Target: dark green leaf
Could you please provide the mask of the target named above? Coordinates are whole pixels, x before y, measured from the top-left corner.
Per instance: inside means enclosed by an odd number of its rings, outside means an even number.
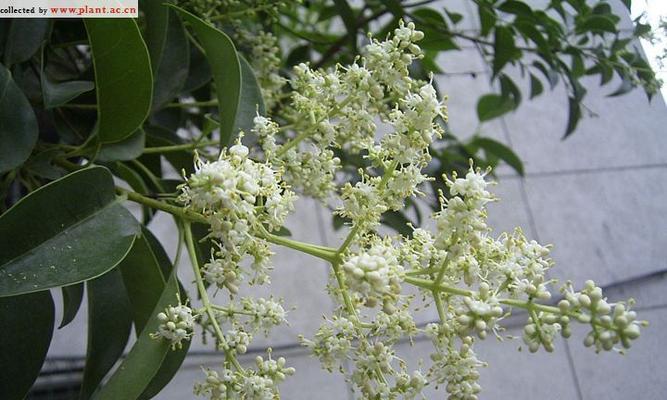
[[[645,37],[650,34],[652,28],[650,24],[645,24],[640,22],[636,22],[633,34],[636,37]]]
[[[112,175],[104,167],[91,167],[70,174],[46,185],[22,199],[0,217],[0,237],[13,239],[0,241],[0,296],[8,296],[73,284],[99,276],[111,269],[122,260],[131,247],[138,230],[137,222],[115,197]]]
[[[149,244],[152,252],[156,260],[159,265],[166,282],[166,280],[172,272],[173,266],[171,261],[167,253],[159,241],[149,229],[143,229],[142,234]],[[164,180],[166,186],[176,187],[181,181]]]
[[[151,106],[153,82],[149,54],[134,18],[118,18],[108,19],[98,18],[84,20],[91,47],[95,72],[96,91],[98,112],[98,134],[101,142],[117,142],[132,134],[141,126],[148,115]]]
[[[0,375],[0,390],[3,400],[21,400],[25,398],[30,388],[38,376],[49,347],[52,336],[55,316],[54,304],[49,290],[17,296],[0,298],[0,324],[4,329],[0,343],[0,364],[2,368]]]
[[[498,9],[503,12],[517,15],[528,16],[532,16],[532,9],[527,4],[522,1],[508,0],[498,6]]]
[[[301,63],[306,62],[310,60],[310,56],[311,46],[308,44],[303,44],[305,45],[298,46],[292,49],[286,59],[285,64],[288,67],[292,67]]]
[[[7,66],[29,60],[39,49],[46,37],[50,27],[50,21],[47,19],[27,19],[17,18],[12,20],[7,35],[4,52],[4,64]]]
[[[543,34],[535,27],[534,23],[521,20],[522,21],[517,21],[514,25],[523,36],[531,40],[538,48],[541,52],[542,56],[549,56],[551,52],[547,40]]]
[[[83,283],[77,283],[79,284],[70,285],[62,287],[63,307],[63,313],[62,320],[58,328],[62,328],[68,325],[76,316],[80,308],[84,292]]]
[[[426,25],[428,28],[445,29],[447,28],[446,22],[441,14],[437,11],[431,8],[422,8],[412,11],[411,15],[421,23]]]
[[[593,14],[586,18],[578,27],[578,31],[581,32],[588,30],[595,32],[600,32],[617,33],[617,28],[615,22],[607,16]]]
[[[493,66],[493,74],[497,75],[500,70],[509,62],[519,57],[521,52],[516,47],[514,41],[514,37],[511,29],[504,26],[497,26],[495,30]]]
[[[122,354],[127,344],[132,325],[131,308],[120,271],[116,268],[97,278],[87,282],[88,304],[88,339],[86,361],[80,395],[80,400],[86,400],[92,397],[104,378]]]
[[[480,121],[486,121],[500,116],[514,109],[515,105],[511,99],[495,94],[487,94],[480,98],[477,105],[477,114]]]
[[[481,31],[481,36],[488,36],[491,31],[496,24],[497,16],[493,10],[493,9],[483,2],[478,2],[478,12],[480,21]]]
[[[569,109],[568,112],[568,120],[565,133],[562,139],[566,138],[573,133],[577,126],[582,114],[581,103],[579,99],[573,97],[569,97],[568,100]]]
[[[55,180],[60,178],[68,173],[63,168],[52,164],[52,160],[57,157],[62,156],[64,150],[55,148],[42,151],[38,153],[34,153],[27,161],[24,166],[33,175],[50,180]]]
[[[195,247],[195,251],[199,262],[201,266],[206,263],[210,260],[213,248],[212,242],[209,240],[202,240],[210,234],[209,230],[209,226],[201,224],[193,224],[191,226],[196,246]]]
[[[250,65],[243,57],[239,57],[241,68],[242,81],[241,84],[241,95],[233,132],[234,136],[238,135],[239,131],[243,131],[247,134],[254,125],[253,120],[257,114],[266,115],[265,107],[261,91],[255,75]]]
[[[183,26],[180,20],[173,10],[169,9],[157,1],[147,3],[159,4],[167,14],[168,22],[165,33],[165,37],[159,57],[152,57],[153,67],[155,76],[153,102],[153,108],[157,109],[178,95],[182,89],[188,77],[190,55],[189,43]],[[151,51],[151,56],[155,52]],[[150,19],[148,22],[150,28]]]
[[[429,8],[420,8],[411,14],[420,25],[419,28],[423,30],[425,35],[423,40],[418,43],[424,50],[443,51],[453,50],[459,48],[453,40],[452,36],[442,31],[447,29],[447,24],[443,16],[436,10]]]
[[[522,99],[521,92],[514,82],[509,76],[505,74],[501,74],[499,77],[501,88],[501,94],[503,98],[508,98],[512,101],[514,105],[514,110],[518,107]]]
[[[146,127],[147,139],[147,143],[152,147],[176,145],[185,143],[178,135],[177,135],[169,130],[157,127]],[[193,170],[193,150],[183,150],[181,151],[173,151],[162,154],[178,173],[184,170],[189,171]]]
[[[552,69],[550,69],[547,67],[542,63],[538,61],[534,61],[532,65],[542,72],[542,73],[548,81],[550,84],[551,89],[553,89],[558,82],[558,76],[557,72]]]
[[[397,18],[401,18],[404,14],[403,6],[402,5],[400,1],[401,0],[387,0],[384,2],[387,8],[393,15],[393,16]]]
[[[403,212],[397,211],[390,211],[382,214],[382,223],[387,226],[393,229],[397,232],[407,237],[411,237],[413,230],[409,225],[411,222],[404,214]]]
[[[57,107],[63,105],[81,95],[94,89],[94,85],[93,82],[87,81],[76,81],[56,82],[50,79],[45,69],[42,67],[41,78],[41,84],[44,107],[46,109]]]
[[[188,77],[181,93],[190,93],[193,91],[201,88],[211,81],[212,75],[211,67],[206,59],[206,57],[200,49],[196,46],[190,46],[189,66]]]
[[[346,0],[334,0],[334,4],[337,6],[338,12],[347,30],[348,37],[352,42],[354,48],[356,45],[356,32],[357,28],[356,23],[356,18],[354,12]]]
[[[15,168],[22,164],[29,156],[36,142],[38,134],[38,127],[34,112],[29,102],[13,80],[10,73],[4,66],[0,65],[0,174]]]
[[[179,12],[182,18],[190,23],[205,52],[211,68],[216,87],[216,91],[220,113],[220,126],[221,147],[226,147],[234,141],[233,131],[241,94],[241,68],[239,58],[233,43],[227,35],[213,26],[194,15],[178,7],[169,5]]]
[[[333,217],[333,226],[335,230],[338,230],[344,226],[347,221],[343,218],[337,214],[334,214]]]
[[[131,168],[120,162],[118,162],[108,165],[114,174],[115,175],[126,182],[135,192],[145,195],[151,193],[142,176]],[[142,205],[143,218],[142,220],[143,224],[148,224],[153,216],[154,212],[153,209],[148,206]]]
[[[631,11],[632,5],[632,0],[621,0],[628,10],[629,11]]]
[[[531,74],[530,75],[531,88],[530,99],[532,99],[539,95],[543,92],[543,86],[541,82],[535,75]]]
[[[614,97],[622,95],[627,93],[632,90],[634,86],[631,80],[627,78],[623,77],[622,76],[622,81],[618,88],[612,93],[607,96],[610,97]]]
[[[613,17],[612,9],[610,5],[604,1],[601,1],[594,5],[592,12],[594,14],[602,15],[606,15],[610,17],[610,18]]]
[[[126,161],[135,159],[143,153],[145,145],[145,132],[140,128],[128,137],[118,142],[105,144],[102,145],[98,154],[97,158],[99,162],[120,161]]]
[[[449,18],[452,23],[452,24],[456,25],[457,24],[463,19],[463,15],[459,13],[450,11],[451,10],[445,9],[445,12]]]
[[[97,392],[93,398],[99,400],[138,399],[157,373],[171,348],[171,344],[165,340],[152,339],[150,334],[157,331],[160,323],[156,316],[168,306],[178,304],[177,294],[179,289],[175,273],[171,275],[155,307],[151,313],[151,317],[129,353],[116,371],[110,378],[106,385]]]
[[[140,336],[146,324],[152,316],[153,311],[164,289],[165,283],[164,275],[169,276],[173,268],[169,259],[159,242],[148,229],[143,228],[141,237],[136,240],[131,251],[120,265],[124,280],[132,306],[137,336]],[[168,352],[159,370],[141,395],[140,399],[147,399],[153,397],[168,383],[179,368],[187,353],[190,343],[186,342],[181,350]],[[183,292],[180,299],[185,299]]]
[[[165,280],[159,264],[146,237],[147,228],[142,227],[142,236],[138,237],[135,241],[132,249],[125,258],[119,265],[132,307],[132,314],[134,317],[135,329],[138,337],[143,329],[150,318],[151,314],[157,303],[164,288]]]
[[[156,395],[172,380],[173,376],[177,373],[185,358],[189,349],[191,342],[183,342],[183,348],[168,352],[160,368],[140,397],[140,399],[150,399]],[[143,234],[158,265],[159,270],[167,277],[172,273],[173,267],[164,249],[160,243],[148,229],[144,229]],[[181,286],[180,290],[182,302],[186,300],[186,294]],[[161,293],[157,293],[156,301]]]
[[[486,151],[496,156],[507,163],[509,165],[520,175],[524,176],[524,169],[523,164],[519,157],[515,154],[513,150],[502,143],[489,138],[478,137],[473,140],[473,145],[482,148]]]

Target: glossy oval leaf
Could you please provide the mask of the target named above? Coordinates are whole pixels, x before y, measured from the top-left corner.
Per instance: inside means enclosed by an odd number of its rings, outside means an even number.
[[[30,155],[36,142],[38,134],[38,127],[34,112],[29,102],[12,78],[10,72],[4,66],[0,65],[0,174],[20,166]]]
[[[79,398],[82,400],[89,399],[98,388],[102,380],[115,364],[122,354],[127,344],[132,326],[132,319],[131,308],[120,271],[116,268],[101,276],[86,283],[88,296],[88,331],[87,352],[82,385]]]
[[[515,104],[510,98],[495,94],[488,94],[483,96],[478,100],[477,109],[477,114],[480,121],[486,121],[500,116],[514,109],[515,108]]]
[[[82,94],[90,91],[94,89],[94,85],[93,82],[87,81],[73,81],[61,82],[59,83],[51,81],[43,74],[41,83],[44,105],[45,109],[51,109],[63,105]]]
[[[166,284],[159,299],[151,313],[151,317],[127,356],[106,384],[92,398],[96,400],[138,399],[154,377],[155,377],[168,354],[171,350],[171,343],[165,340],[151,338],[150,334],[157,331],[160,322],[156,315],[169,305],[174,305],[178,303],[177,294],[179,289],[176,276],[172,274]]]
[[[265,106],[261,91],[255,73],[247,60],[243,57],[239,57],[240,61],[242,79],[241,94],[233,131],[234,137],[241,131],[249,133],[254,124],[253,121],[257,114],[266,115]]]
[[[146,8],[147,36],[154,76],[154,92],[152,108],[156,110],[177,96],[183,88],[188,77],[190,55],[189,42],[181,21],[175,12],[159,1],[146,2]]]
[[[142,230],[142,236],[136,240],[131,251],[120,265],[124,281],[132,306],[132,314],[134,318],[137,337],[141,335],[144,328],[152,316],[153,311],[165,287],[165,275],[169,275],[173,268],[164,250],[159,242],[145,226]],[[156,374],[150,381],[139,398],[144,399],[152,398],[166,386],[181,366],[189,348],[190,342],[185,342],[182,348],[168,352]],[[186,298],[181,292],[181,300]]]
[[[127,161],[135,159],[142,155],[145,145],[145,132],[140,128],[128,137],[118,142],[105,144],[102,145],[97,156],[97,160],[101,162],[118,161]]]
[[[502,143],[492,139],[483,137],[476,137],[472,143],[473,145],[484,149],[485,151],[494,155],[505,162],[515,170],[519,175],[524,176],[524,167],[521,160],[511,148]]]
[[[28,19],[16,18],[11,21],[6,40],[4,52],[4,64],[8,66],[29,60],[39,49],[43,42],[46,38],[50,28],[50,23],[49,19],[38,18],[34,19]]]
[[[118,18],[109,19],[98,18],[84,20],[90,43],[95,74],[98,120],[98,134],[101,142],[117,142],[132,134],[142,125],[150,110],[152,98],[153,79],[148,51],[135,20],[128,18],[124,19]]]
[[[52,336],[55,316],[54,304],[49,290],[17,296],[0,298],[0,326],[4,327],[2,337],[0,341],[0,364],[2,368],[0,375],[0,393],[4,400],[23,400],[38,376],[47,353]]]
[[[115,162],[108,165],[114,175],[123,180],[137,193],[145,195],[150,193],[150,190],[143,177],[133,169],[121,162]],[[154,215],[155,213],[153,209],[146,205],[142,205],[142,211],[143,215],[142,222],[144,224],[148,224]]]
[[[153,250],[146,237],[147,228],[142,227],[142,235],[136,239],[131,250],[119,266],[125,286],[127,290],[132,308],[132,314],[134,319],[137,336],[139,336],[149,319],[164,289],[165,283],[165,279]]]
[[[138,336],[152,315],[153,309],[160,296],[165,284],[164,276],[169,276],[173,270],[173,266],[160,242],[147,228],[143,228],[141,241],[134,246],[131,254],[136,252],[137,256],[132,258],[128,256],[121,267],[128,292],[133,302],[135,321]],[[178,371],[186,356],[191,342],[183,342],[183,348],[168,352],[159,369],[139,398],[144,399],[150,399],[159,393],[171,380]],[[186,300],[186,294],[181,287],[181,300]]]
[[[173,5],[169,5],[179,12],[182,18],[190,24],[204,50],[212,71],[213,78],[216,85],[216,92],[220,116],[220,145],[225,148],[235,140],[234,129],[241,93],[241,68],[239,58],[233,43],[227,35],[213,26],[187,11]]]
[[[0,237],[13,239],[0,241],[0,296],[8,296],[72,284],[94,278],[103,274],[119,263],[130,249],[138,231],[138,223],[115,197],[113,179],[109,171],[102,167],[92,167],[72,173],[45,186],[25,197],[0,217]]]
[[[57,329],[60,329],[66,326],[74,320],[80,308],[82,302],[84,289],[83,288],[83,283],[78,283],[73,285],[65,286],[61,287],[63,302],[63,314],[61,322]]]

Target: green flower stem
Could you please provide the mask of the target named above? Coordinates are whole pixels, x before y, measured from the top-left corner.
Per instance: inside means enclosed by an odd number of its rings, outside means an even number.
[[[436,285],[432,280],[420,278],[412,277],[405,277],[405,282],[426,289],[433,291],[469,297],[472,297],[475,293],[474,291],[463,289],[442,284]]]
[[[220,142],[216,141],[204,141],[197,143],[188,143],[177,145],[166,146],[146,147],[143,152],[143,154],[164,153],[168,152],[172,152],[184,150],[193,150],[210,146],[218,146]]]
[[[227,307],[212,304],[210,305],[213,309],[229,314],[237,314],[251,316],[256,316],[256,314],[252,312],[241,310],[239,310]]]
[[[444,304],[442,298],[439,294],[440,293],[433,293],[434,297],[434,300],[436,305],[436,309],[439,317],[442,323],[446,320],[446,314]]]
[[[313,256],[324,260],[331,263],[335,262],[336,256],[336,249],[327,247],[298,241],[269,233],[264,227],[260,226],[259,229],[260,233],[258,236],[272,243],[293,249]]]
[[[558,307],[539,304],[535,303],[531,301],[524,301],[516,299],[501,299],[499,302],[502,304],[524,309],[530,312],[539,311],[545,312],[553,314],[562,314],[560,309]],[[583,314],[578,313],[568,312],[564,314],[576,319]]]
[[[166,192],[159,178],[149,169],[141,162],[137,159],[129,161],[134,165],[142,171],[149,179],[154,186],[161,192]]]
[[[207,291],[202,278],[198,263],[191,227],[189,222],[185,221],[183,224],[185,239],[193,270],[199,295],[210,322],[214,329],[215,334],[219,342],[222,349],[225,353],[226,358],[238,371],[243,372],[243,369],[234,355],[226,341],[223,333],[216,318],[214,310],[210,302]]]
[[[304,131],[298,135],[293,139],[284,144],[275,154],[279,157],[283,156],[286,152],[311,135],[311,132],[308,131]]]
[[[340,247],[337,252],[338,258],[344,253],[355,238],[359,231],[361,226],[357,224],[353,226],[353,227],[343,243]],[[378,186],[378,190],[383,190],[387,184],[389,179],[392,177],[395,170],[398,166],[398,160],[393,160],[386,170]]]
[[[539,311],[551,314],[564,315],[581,322],[590,316],[583,313],[575,312],[567,312],[563,313],[559,307],[535,303],[531,300],[507,299],[498,299],[500,304],[523,309],[529,312],[532,318],[536,318],[535,313]],[[477,292],[443,284],[436,284],[431,280],[407,276],[404,281],[415,286],[430,290],[436,294],[436,300],[438,293],[446,293],[459,296],[474,297]],[[602,324],[598,321],[592,320],[591,322],[593,326]]]
[[[277,156],[280,157],[284,155],[288,150],[292,148],[312,134],[312,131],[304,131],[293,139],[284,144],[276,153]],[[345,107],[352,100],[352,96],[349,96],[335,106],[331,113],[330,113],[316,121],[314,125],[317,125],[324,120],[328,118],[331,118],[337,115],[343,107]]]
[[[127,197],[128,200],[141,204],[146,205],[152,208],[167,212],[184,220],[206,224],[208,224],[208,221],[203,215],[187,210],[182,207],[172,205],[162,201],[157,200],[147,197],[135,192],[129,191],[125,189],[117,187],[116,192],[120,195]]]
[[[125,189],[116,187],[117,194],[127,197],[127,199],[168,213],[187,221],[196,222],[208,225],[209,221],[202,215],[178,206],[172,205],[165,202],[147,197],[135,192],[129,191]],[[311,255],[329,262],[333,262],[336,258],[336,249],[327,247],[298,241],[271,234],[262,227],[260,227],[260,233],[258,236],[272,243],[286,247]]]
[[[341,268],[340,262],[333,262],[332,265],[333,271],[343,299],[343,302],[348,313],[353,316],[356,321],[359,322],[355,307],[350,297],[345,284],[343,272]]]

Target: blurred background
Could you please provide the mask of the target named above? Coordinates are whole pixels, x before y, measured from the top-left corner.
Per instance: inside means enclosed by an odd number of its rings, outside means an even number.
[[[514,112],[481,124],[475,111],[478,98],[493,89],[489,83],[490,72],[477,47],[473,46],[439,56],[438,65],[446,73],[435,77],[441,91],[448,96],[449,126],[454,134],[479,132],[510,147],[522,159],[526,173],[522,176],[503,164],[497,171],[495,192],[502,200],[490,207],[490,223],[498,233],[521,226],[528,237],[554,245],[555,268],[550,273],[556,278],[578,282],[591,279],[604,288],[611,301],[634,297],[637,301],[637,312],[651,323],[627,355],[597,354],[582,345],[584,330],[575,331],[568,343],[559,339],[553,354],[518,352],[520,340],[497,342],[493,337],[477,344],[478,357],[490,364],[481,370],[482,399],[637,399],[656,400],[667,398],[667,353],[664,346],[667,318],[667,114],[664,100],[659,94],[650,102],[640,89],[619,97],[607,97],[610,89],[591,82],[585,105],[592,116],[582,119],[574,135],[562,141],[568,114],[567,97],[562,84],[546,95],[525,102]],[[298,371],[282,388],[282,399],[353,399],[348,386],[341,375],[328,373],[298,345],[297,336],[314,334],[324,314],[331,314],[334,305],[324,290],[329,272],[326,265],[314,258],[278,248],[270,294],[283,298],[290,311],[290,326],[279,329],[268,339],[257,338],[244,360],[251,362],[270,343],[276,356],[283,354]],[[56,332],[40,379],[30,399],[68,399],[77,392],[86,350],[86,312],[80,312],[73,323]],[[295,239],[335,246],[340,243],[346,231],[333,229],[330,213],[308,199],[301,199],[287,226]],[[222,357],[196,339],[180,372],[156,399],[191,399],[193,382],[203,378],[200,366],[218,367]],[[173,258],[175,251],[176,228],[168,216],[160,213],[149,226]],[[429,354],[431,343],[420,337],[413,343],[400,345],[400,355],[414,366]],[[447,7],[465,15],[466,29],[478,29],[478,19],[468,0],[447,0]],[[633,15],[647,8],[654,19],[664,9],[664,0],[651,2],[635,1]],[[521,314],[507,321],[508,334],[520,335],[525,316]],[[625,16],[621,28],[632,29],[631,16],[619,1],[611,2],[618,14]],[[182,281],[187,282],[188,260],[181,259]],[[420,315],[418,322],[427,323],[435,317],[429,312]],[[427,394],[427,398],[445,398],[445,394]]]

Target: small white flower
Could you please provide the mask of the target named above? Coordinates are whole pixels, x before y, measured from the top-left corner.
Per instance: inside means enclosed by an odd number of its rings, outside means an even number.
[[[184,305],[180,305],[174,306],[169,306],[162,312],[157,315],[157,318],[160,323],[157,332],[152,333],[151,337],[155,339],[163,338],[171,342],[173,349],[182,348],[182,341],[191,339],[193,333],[195,318],[192,309]]]

